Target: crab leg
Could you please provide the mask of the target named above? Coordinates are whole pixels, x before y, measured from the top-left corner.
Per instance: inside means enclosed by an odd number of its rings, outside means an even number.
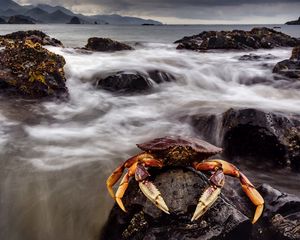
[[[125,169],[125,168],[129,168],[135,163],[142,159],[147,158],[152,158],[152,156],[150,154],[142,153],[130,158],[122,164],[117,168],[114,171],[108,178],[106,182],[107,187],[108,191],[112,198],[115,198],[115,195],[112,187],[116,184],[116,183],[121,177],[122,176]]]
[[[223,160],[213,159],[214,160],[209,160],[204,162],[196,163],[194,164],[194,168],[197,170],[210,171],[214,171],[217,169],[223,169],[224,174],[227,175],[234,177],[239,178],[241,185],[243,190],[252,202],[256,207],[256,210],[253,218],[252,223],[253,224],[258,220],[261,215],[263,211],[264,204],[264,200],[257,190],[255,188],[248,178],[241,172],[234,165]]]
[[[217,199],[219,195],[224,184],[224,174],[222,170],[223,169],[219,169],[210,177],[210,181],[211,185],[204,191],[199,200],[198,204],[191,220],[192,221],[196,220],[204,214],[214,203]]]
[[[122,201],[122,198],[124,194],[128,187],[128,182],[129,184],[130,177],[134,176],[137,167],[137,163],[134,163],[129,169],[127,173],[124,176],[121,181],[116,193],[115,199],[120,208],[125,212],[126,212],[126,210]]]
[[[160,193],[153,184],[145,179],[150,175],[145,168],[145,166],[158,167],[162,167],[162,162],[158,160],[154,159],[153,155],[146,153],[141,153],[131,158],[126,161],[120,166],[110,175],[106,182],[108,190],[110,194],[115,200],[121,209],[126,213],[126,210],[122,201],[122,197],[124,196],[126,189],[127,191],[129,181],[132,176],[135,176],[136,180],[139,181],[139,185],[143,192],[149,199],[154,198],[161,209],[167,211],[168,209],[164,201],[161,197]],[[129,168],[127,172],[122,179],[115,195],[113,191],[113,187],[123,174],[125,168]]]
[[[160,192],[152,182],[148,180],[148,178],[150,175],[146,169],[142,164],[138,164],[135,176],[136,180],[139,182],[139,186],[141,190],[148,199],[153,203],[160,209],[166,213],[169,214],[169,210],[163,198],[162,197]]]

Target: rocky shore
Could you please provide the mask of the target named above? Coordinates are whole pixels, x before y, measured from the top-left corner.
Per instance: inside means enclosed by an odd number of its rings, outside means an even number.
[[[208,185],[208,176],[188,168],[167,168],[160,171],[152,171],[154,183],[158,186],[171,210],[172,215],[166,215],[156,208],[142,195],[135,180],[131,181],[123,200],[129,213],[124,213],[115,204],[101,233],[100,239],[158,239],[222,239],[277,240],[282,239],[293,240],[300,239],[300,198],[280,191],[264,183],[258,189],[265,199],[265,210],[262,217],[256,225],[252,225],[253,206],[241,190],[238,180],[227,177],[222,195],[213,207],[198,221],[191,223],[190,219],[200,194]],[[179,111],[168,118],[181,123],[188,124],[196,136],[224,148],[221,157],[234,163],[238,166],[247,163],[258,166],[267,172],[273,169],[287,169],[292,174],[300,171],[300,115],[251,107],[245,108],[233,107],[220,111],[205,113],[196,109],[198,102],[192,102],[193,111]],[[0,95],[16,98],[56,100],[62,99],[68,102],[69,96],[64,69],[66,62],[63,57],[48,50],[45,46],[51,46],[60,49],[64,47],[62,42],[40,31],[22,31],[0,36]],[[300,78],[300,49],[299,40],[272,29],[264,28],[255,28],[250,31],[215,31],[205,32],[176,41],[178,50],[191,50],[200,52],[212,49],[241,50],[269,49],[277,47],[293,47],[291,58],[278,62],[275,66],[267,67],[272,81],[298,82]],[[92,78],[90,87],[96,92],[102,91],[106,93],[105,97],[115,97],[125,101],[130,97],[151,94],[168,84],[180,84],[180,79],[172,69],[162,70],[151,65],[145,72],[138,69],[116,69],[102,73],[102,69],[85,77]],[[94,54],[104,54],[122,51],[136,51],[132,46],[111,39],[94,37],[88,39],[85,47],[74,49],[73,54],[83,53],[86,58]],[[260,55],[244,53],[238,59],[244,62],[258,62],[277,58],[271,54]],[[259,78],[243,85],[262,84],[264,80]],[[106,114],[94,108],[87,115]],[[144,126],[139,120],[134,119],[132,125]],[[108,103],[107,108],[112,107],[113,103]],[[83,79],[77,80],[83,85]],[[158,116],[151,116],[151,121]],[[142,113],[145,109],[139,109]],[[90,124],[95,124],[92,120]],[[75,113],[74,118],[78,117]]]

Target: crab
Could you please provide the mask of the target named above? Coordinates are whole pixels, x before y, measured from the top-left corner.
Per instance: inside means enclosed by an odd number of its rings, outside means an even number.
[[[264,206],[264,200],[260,194],[249,180],[237,167],[230,163],[219,159],[207,159],[219,153],[223,150],[207,142],[197,138],[186,138],[178,136],[165,136],[167,137],[157,138],[136,146],[144,151],[130,158],[118,167],[114,171],[108,178],[106,183],[108,191],[113,198],[124,212],[126,212],[122,199],[129,183],[130,178],[134,176],[141,190],[147,198],[165,213],[170,214],[169,209],[156,186],[151,182],[150,178],[149,168],[161,168],[166,166],[187,167],[192,167],[198,171],[208,171],[213,173],[209,179],[210,185],[205,189],[199,200],[191,221],[194,221],[201,217],[214,203],[220,194],[225,180],[225,175],[227,175],[238,178],[241,184],[242,189],[256,207],[252,223],[254,224],[262,214]],[[123,177],[115,194],[112,188],[122,176],[126,167],[128,170]]]

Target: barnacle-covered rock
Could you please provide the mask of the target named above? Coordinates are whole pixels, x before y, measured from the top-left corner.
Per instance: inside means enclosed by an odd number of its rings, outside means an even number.
[[[19,42],[23,42],[26,40],[30,40],[34,43],[38,43],[44,46],[45,45],[49,45],[53,46],[62,47],[63,46],[62,42],[54,38],[52,38],[43,32],[38,30],[30,30],[28,31],[22,31],[14,32],[9,34],[3,35],[0,36],[0,46],[9,46],[14,44],[15,43]]]
[[[63,57],[53,53],[42,47],[39,43],[34,43],[32,40],[28,39],[20,42],[11,42],[5,49],[0,52],[0,90],[6,93],[20,96],[33,98],[52,97],[66,97],[68,94],[67,88],[65,84],[66,79],[65,79],[63,67],[65,65],[65,61]]]

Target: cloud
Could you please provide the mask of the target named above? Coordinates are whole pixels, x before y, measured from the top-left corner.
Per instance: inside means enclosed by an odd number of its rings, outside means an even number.
[[[53,5],[63,5],[72,9],[78,12],[82,12],[86,14],[106,14],[117,13],[127,15],[143,16],[161,19],[177,19],[179,23],[181,19],[187,21],[196,21],[206,23],[206,21],[223,21],[224,23],[234,21],[241,21],[241,23],[256,23],[263,19],[266,21],[260,23],[278,23],[299,17],[300,0],[250,0],[162,0],[105,0],[61,0],[63,1],[55,0],[42,1],[40,0],[18,0],[24,4],[46,3]]]

